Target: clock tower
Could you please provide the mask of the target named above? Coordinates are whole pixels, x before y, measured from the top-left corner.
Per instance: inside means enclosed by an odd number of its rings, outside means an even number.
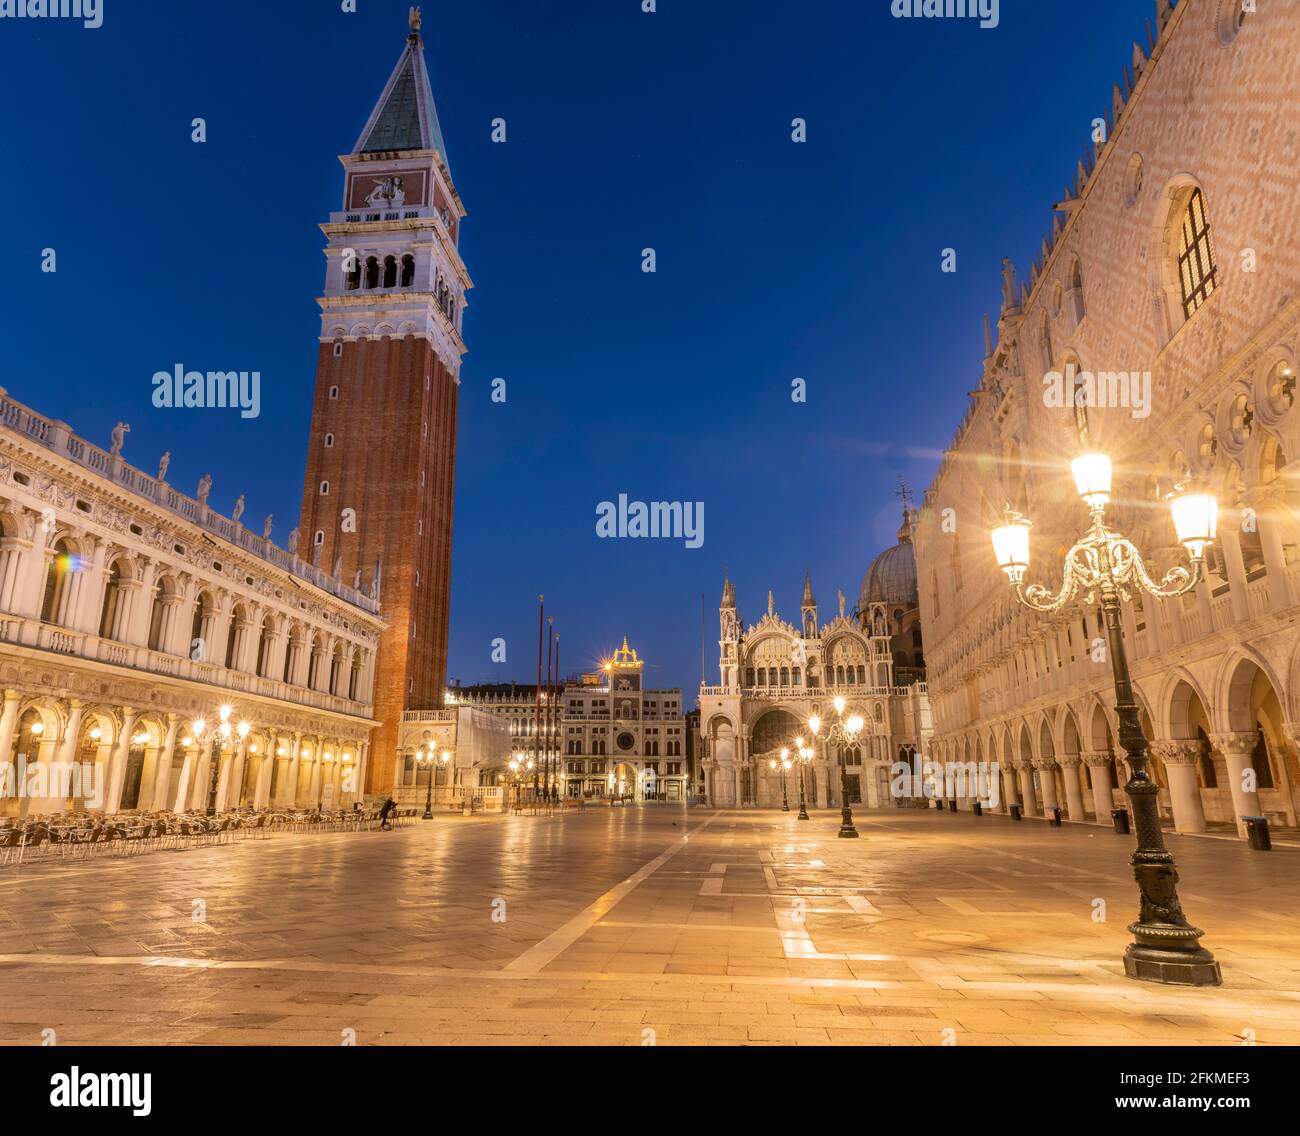
[[[328,241],[316,383],[301,518],[303,556],[347,582],[377,593],[386,624],[377,659],[374,712],[378,720],[364,790],[384,794],[393,786],[397,739],[403,710],[441,708],[446,675],[457,407],[465,294],[473,286],[457,248],[464,209],[453,182],[424,59],[419,10],[412,9],[408,40],[351,153],[343,156],[343,206],[321,227]]]

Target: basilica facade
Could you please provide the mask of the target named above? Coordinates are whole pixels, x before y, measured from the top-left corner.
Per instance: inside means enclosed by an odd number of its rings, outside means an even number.
[[[938,759],[998,762],[1003,772],[1003,807],[1019,799],[1030,815],[1061,807],[1071,820],[1108,822],[1129,773],[1119,746],[1111,668],[1097,609],[1076,602],[1047,617],[1020,606],[994,561],[989,535],[1009,507],[1033,520],[1029,577],[1055,590],[1062,578],[1062,556],[1089,523],[1067,465],[1079,453],[1103,450],[1114,462],[1115,483],[1106,518],[1139,546],[1156,580],[1181,559],[1166,497],[1179,484],[1217,494],[1220,523],[1203,582],[1181,599],[1135,594],[1124,605],[1123,632],[1163,815],[1180,832],[1243,832],[1242,816],[1267,816],[1274,825],[1296,826],[1300,780],[1300,418],[1294,385],[1300,337],[1300,196],[1296,192],[1300,84],[1292,64],[1300,47],[1300,23],[1285,5],[1186,0],[1175,8],[1160,0],[1154,32],[1133,56],[1051,222],[1051,233],[1024,279],[1004,263],[1003,304],[977,389],[928,494],[916,541]]]
[[[928,756],[931,722],[917,594],[912,512],[906,510],[897,545],[883,552],[865,573],[856,610],[847,611],[844,593],[838,594],[838,612],[823,624],[810,579],[806,576],[798,624],[782,619],[770,591],[765,614],[747,629],[738,609],[734,584],[726,580],[720,608],[719,684],[700,686],[700,744],[705,801],[719,807],[777,807],[797,801],[800,780],[809,808],[841,805],[846,792],[850,802],[882,807],[912,803],[895,792],[895,766],[900,760],[912,765]],[[854,745],[815,736],[808,725],[816,715],[826,729],[836,720],[835,699],[843,699],[843,718],[858,714],[865,723]],[[796,751],[800,736],[811,753],[787,772],[780,761],[781,750]]]

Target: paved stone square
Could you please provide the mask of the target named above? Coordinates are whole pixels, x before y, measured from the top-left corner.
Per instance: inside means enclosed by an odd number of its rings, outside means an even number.
[[[0,1044],[39,1044],[49,1028],[61,1043],[372,1044],[1055,1044],[1300,1044],[1300,850],[1254,853],[1233,841],[1173,836],[1185,908],[1222,964],[1226,985],[1217,989],[1169,988],[1127,980],[1120,962],[1137,899],[1127,859],[1131,839],[1101,828],[907,810],[859,813],[860,841],[837,840],[838,813],[737,812],[652,805],[551,817],[443,817],[389,833],[298,835],[127,859],[0,868]],[[1096,901],[1105,901],[1105,922],[1093,921]]]

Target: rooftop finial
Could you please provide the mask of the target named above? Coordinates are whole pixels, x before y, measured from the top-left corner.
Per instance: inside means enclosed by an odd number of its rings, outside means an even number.
[[[414,6],[410,8],[409,18],[410,28],[409,42],[417,45],[420,41],[421,22],[422,23],[421,11],[419,7]]]

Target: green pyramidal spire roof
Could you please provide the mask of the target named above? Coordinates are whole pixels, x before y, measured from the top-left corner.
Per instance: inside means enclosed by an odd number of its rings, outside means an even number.
[[[418,10],[412,10],[412,29],[405,47],[353,151],[357,154],[414,150],[436,150],[448,162],[446,150],[433,98],[420,35]]]

